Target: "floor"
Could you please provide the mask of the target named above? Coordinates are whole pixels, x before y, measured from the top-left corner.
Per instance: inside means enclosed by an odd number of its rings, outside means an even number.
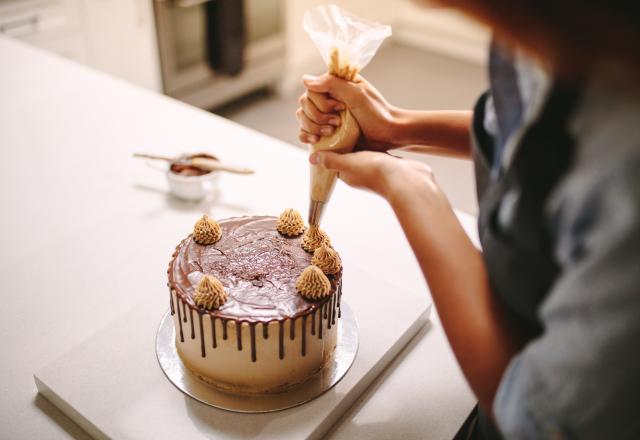
[[[427,110],[434,109],[470,109],[477,97],[486,87],[485,67],[399,44],[392,44],[382,48],[368,67],[363,71],[363,75],[394,105],[406,108]],[[297,140],[298,125],[294,115],[297,106],[297,94],[290,96],[281,96],[275,93],[261,92],[219,109],[217,113],[239,123],[300,147],[307,148]],[[472,165],[469,161],[418,154],[402,153],[407,157],[428,163],[433,170],[439,183],[449,197],[454,207],[471,214],[477,214],[477,207]]]

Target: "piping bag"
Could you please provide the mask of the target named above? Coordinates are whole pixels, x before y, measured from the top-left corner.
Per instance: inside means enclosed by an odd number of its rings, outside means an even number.
[[[389,26],[373,22],[356,16],[334,5],[320,5],[306,11],[303,20],[303,28],[307,32],[319,51],[328,68],[329,73],[348,81],[353,81],[359,71],[370,62],[385,38],[392,34]],[[310,165],[310,203],[308,217],[309,224],[318,226],[325,208],[330,199],[337,177],[337,173],[314,165]],[[347,105],[347,109],[340,112],[341,124],[332,135],[320,138],[318,142],[310,145],[310,152],[327,151],[346,153],[352,152],[361,134],[357,121],[349,110]]]

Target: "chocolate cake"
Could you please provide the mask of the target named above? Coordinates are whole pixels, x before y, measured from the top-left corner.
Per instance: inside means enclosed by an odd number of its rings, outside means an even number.
[[[301,248],[302,236],[287,237],[276,230],[277,217],[267,216],[224,219],[218,223],[222,232],[218,241],[208,245],[199,244],[191,234],[178,245],[170,262],[168,272],[171,308],[176,332],[176,346],[184,364],[200,378],[218,387],[237,392],[277,392],[311,377],[331,359],[336,345],[340,311],[342,271],[327,276],[331,285],[330,293],[318,300],[311,300],[302,296],[296,288],[296,280],[311,263],[313,255]],[[227,295],[219,308],[209,309],[196,304],[195,296],[197,287],[205,276],[212,276],[221,283]]]

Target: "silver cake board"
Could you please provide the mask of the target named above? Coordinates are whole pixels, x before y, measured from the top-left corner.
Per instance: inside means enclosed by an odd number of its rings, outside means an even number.
[[[185,394],[209,406],[236,412],[249,413],[259,413],[279,411],[309,402],[335,386],[344,376],[355,360],[358,346],[358,329],[355,317],[347,302],[343,300],[340,306],[341,317],[337,323],[337,342],[332,359],[318,372],[302,383],[291,386],[285,391],[276,393],[242,394],[223,391],[202,381],[184,365],[177,351],[174,322],[169,309],[161,320],[156,340],[156,352],[160,366],[170,382]]]
[[[345,263],[343,299],[348,302],[357,320],[359,331],[359,347],[355,361],[341,381],[321,396],[302,405],[273,413],[251,414],[236,413],[210,407],[180,392],[165,376],[158,363],[155,350],[156,331],[168,305],[168,292],[159,292],[34,374],[35,382],[40,393],[95,438],[139,439],[212,438],[254,438],[269,439],[292,438],[319,438],[329,430],[428,320],[431,307],[423,295],[402,290],[355,266]]]

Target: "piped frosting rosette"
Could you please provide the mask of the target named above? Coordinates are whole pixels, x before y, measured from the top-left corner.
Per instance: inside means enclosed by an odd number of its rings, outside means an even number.
[[[297,210],[289,208],[282,212],[277,221],[276,225],[276,229],[283,235],[289,237],[293,237],[298,236],[304,232],[305,228],[304,221],[301,214]]]
[[[203,245],[210,245],[220,240],[222,233],[220,225],[206,214],[205,214],[194,224],[193,237],[196,243]]]
[[[315,249],[311,262],[314,265],[320,268],[325,274],[334,275],[340,271],[342,266],[341,260],[339,254],[325,242]]]
[[[296,285],[297,290],[304,298],[315,300],[321,299],[329,295],[331,291],[331,284],[329,280],[318,266],[311,265],[304,269],[302,273],[297,280]]]
[[[228,297],[226,292],[221,282],[216,278],[210,275],[204,275],[196,286],[194,296],[194,302],[199,306],[209,310],[217,309],[227,301]]]
[[[328,235],[321,229],[315,225],[310,225],[303,235],[301,245],[305,251],[312,253],[323,244],[330,245],[330,241]]]

